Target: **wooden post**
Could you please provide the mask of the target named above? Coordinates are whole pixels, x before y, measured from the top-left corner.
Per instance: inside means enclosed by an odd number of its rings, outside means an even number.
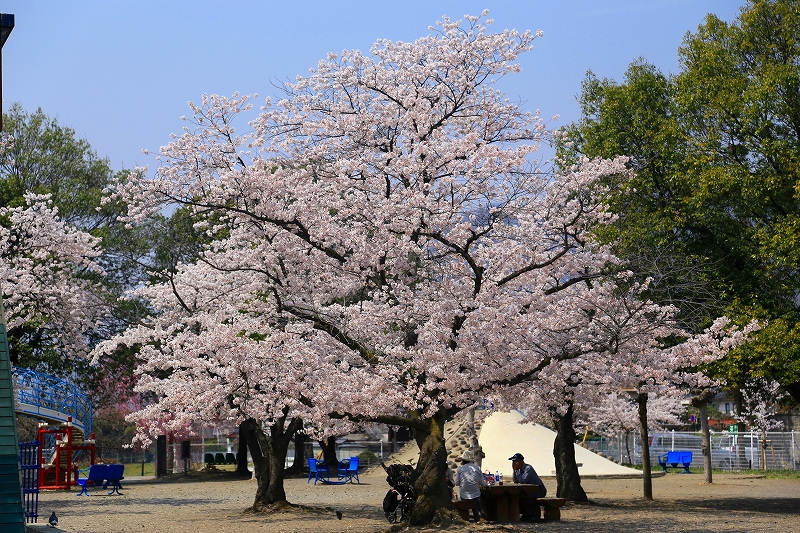
[[[156,478],[166,476],[167,472],[167,449],[166,436],[162,435],[157,437],[156,446]]]
[[[649,452],[649,442],[647,422],[647,405],[648,395],[645,393],[639,393],[637,396],[638,408],[641,428],[642,452],[643,486],[643,495],[646,500],[653,500],[652,489],[652,483],[651,468]]]

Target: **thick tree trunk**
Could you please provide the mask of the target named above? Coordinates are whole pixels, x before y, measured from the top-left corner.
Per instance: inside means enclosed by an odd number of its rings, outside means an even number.
[[[295,449],[293,465],[286,469],[286,476],[296,476],[303,473],[307,462],[306,460],[305,445],[308,439],[306,434],[298,431],[294,436]]]
[[[444,436],[444,426],[446,418],[446,412],[442,411],[427,421],[427,431],[416,428],[415,437],[420,450],[419,463],[414,473],[414,487],[417,498],[410,520],[410,525],[427,525],[433,522],[443,525],[449,522],[453,507],[450,496],[450,490],[447,484],[445,472],[447,455]]]
[[[270,446],[270,452],[268,456],[269,462],[269,484],[263,498],[259,503],[267,505],[273,504],[279,502],[286,502],[286,496],[284,484],[285,473],[284,473],[289,441],[291,434],[287,437],[283,429],[283,425],[284,419],[281,419],[281,423],[271,426],[269,442]]]
[[[270,481],[270,463],[268,459],[269,451],[269,446],[267,437],[258,423],[253,419],[246,419],[240,427],[240,436],[243,436],[249,449],[254,465],[254,474],[257,484],[256,494],[253,509],[259,511],[260,503],[265,500]]]
[[[259,446],[262,450],[267,450],[266,454],[262,453],[262,465],[256,468],[256,475],[258,486],[253,508],[254,511],[262,511],[278,503],[287,504],[284,483],[284,475],[285,463],[289,444],[293,435],[301,427],[302,423],[300,419],[293,419],[287,426],[285,417],[280,417],[269,429],[269,439],[261,429],[256,432]]]
[[[330,475],[335,475],[338,471],[338,460],[335,443],[335,437],[331,436],[323,441],[318,441],[323,455],[323,460],[327,463]]]
[[[237,462],[235,474],[239,476],[248,478],[252,477],[252,472],[248,469],[247,448],[247,439],[245,433],[247,430],[246,425],[249,421],[243,421],[239,426],[239,436],[237,450]]]
[[[648,395],[645,393],[639,393],[637,397],[639,417],[640,418],[642,458],[643,482],[643,497],[647,500],[653,501],[652,488],[652,482],[650,458],[649,445],[649,437],[647,421],[647,405]]]
[[[588,498],[581,484],[578,468],[575,458],[575,450],[574,445],[576,436],[573,425],[573,407],[570,401],[566,414],[556,419],[556,435],[553,452],[555,460],[557,483],[557,497],[576,502],[588,502]]]

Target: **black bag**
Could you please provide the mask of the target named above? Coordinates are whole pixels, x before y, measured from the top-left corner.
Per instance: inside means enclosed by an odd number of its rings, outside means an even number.
[[[384,498],[383,503],[383,509],[385,513],[393,513],[397,507],[399,503],[398,494],[394,489],[390,489]]]

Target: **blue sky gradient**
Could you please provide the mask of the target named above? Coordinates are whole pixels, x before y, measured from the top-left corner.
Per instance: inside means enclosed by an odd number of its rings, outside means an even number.
[[[695,31],[708,12],[733,22],[743,2],[735,0],[612,0],[420,1],[386,2],[346,0],[277,2],[249,0],[212,1],[208,0],[3,0],[0,11],[15,14],[16,26],[3,49],[3,109],[18,101],[29,111],[40,108],[88,140],[100,156],[110,158],[113,169],[155,164],[154,153],[185,125],[179,117],[190,113],[186,101],[199,101],[202,94],[259,93],[258,104],[267,96],[280,94],[275,84],[307,73],[328,52],[355,48],[367,52],[377,38],[411,41],[428,33],[428,28],[445,14],[454,19],[489,9],[496,32],[507,28],[544,30],[544,37],[536,41],[534,51],[520,58],[523,71],[498,84],[513,99],[521,99],[530,112],[540,108],[544,117],[561,114],[551,127],[564,125],[580,117],[575,97],[588,68],[600,76],[620,80],[629,63],[642,55],[665,72],[679,71],[677,51],[687,31]]]

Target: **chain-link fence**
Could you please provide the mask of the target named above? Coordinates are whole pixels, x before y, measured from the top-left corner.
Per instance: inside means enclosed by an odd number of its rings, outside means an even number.
[[[185,467],[189,470],[200,470],[208,464],[207,457],[211,455],[216,468],[233,469],[236,463],[237,443],[234,439],[201,442],[193,439],[190,444],[190,455],[185,464],[182,456],[181,441],[168,444],[167,463],[167,471],[178,473],[183,472]],[[356,443],[344,443],[337,446],[337,457],[340,461],[353,456],[359,456],[359,469],[364,470],[379,465],[380,461],[387,460],[392,452],[391,444],[379,441],[360,441]],[[108,453],[102,457],[105,462],[130,464],[130,475],[149,475],[154,471],[155,445],[153,445],[146,451],[124,451],[116,454]],[[322,457],[317,442],[309,442],[304,454],[308,458]],[[296,456],[293,442],[288,449],[285,466],[292,466]],[[248,462],[252,465],[252,460],[248,452]]]
[[[711,462],[713,468],[739,471],[751,469],[776,470],[800,470],[800,434],[794,431],[788,432],[751,432],[733,433],[711,432]],[[670,431],[661,433],[655,432],[649,435],[649,446],[651,465],[657,465],[659,455],[672,451],[692,451],[694,466],[702,465],[702,435],[698,432],[688,432]],[[618,463],[641,465],[641,441],[638,433],[630,432],[604,436],[587,442],[588,447]]]

